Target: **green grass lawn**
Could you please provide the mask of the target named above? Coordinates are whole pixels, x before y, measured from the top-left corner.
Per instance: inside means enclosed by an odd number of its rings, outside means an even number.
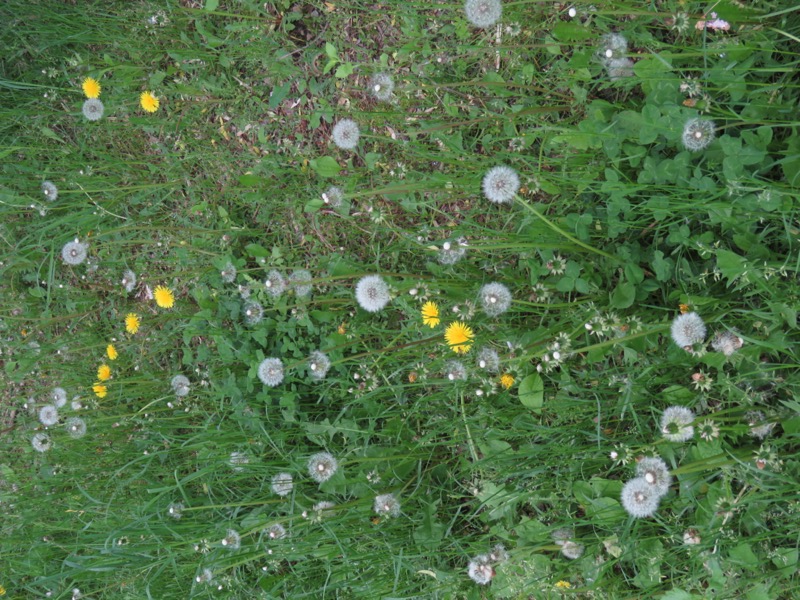
[[[739,598],[758,600],[793,598],[798,582],[800,391],[800,216],[800,5],[774,1],[557,3],[487,0],[417,2],[204,0],[118,1],[9,0],[0,5],[0,442],[0,597],[180,600],[186,598],[340,599]]]

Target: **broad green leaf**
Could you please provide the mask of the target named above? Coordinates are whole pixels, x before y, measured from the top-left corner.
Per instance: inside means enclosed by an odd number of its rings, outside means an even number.
[[[340,167],[337,161],[332,157],[328,156],[324,156],[319,158],[310,160],[310,167],[319,175],[326,178],[337,176],[340,171]]]
[[[539,374],[535,373],[528,376],[520,383],[519,390],[519,397],[522,404],[535,412],[539,412],[543,406],[544,390],[544,386],[543,381]]]

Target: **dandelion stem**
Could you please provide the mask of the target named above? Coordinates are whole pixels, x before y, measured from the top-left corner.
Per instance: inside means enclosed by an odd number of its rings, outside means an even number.
[[[465,433],[467,438],[468,446],[473,460],[476,464],[479,461],[473,440],[471,434],[467,420],[465,410],[464,396],[462,392],[460,395],[460,406],[462,417],[464,423],[465,429]]]

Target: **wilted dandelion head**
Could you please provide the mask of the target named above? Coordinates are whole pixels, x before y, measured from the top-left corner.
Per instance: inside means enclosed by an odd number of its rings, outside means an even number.
[[[360,137],[360,132],[358,124],[351,119],[341,119],[334,127],[332,131],[332,138],[335,145],[341,149],[350,150],[356,148]]]
[[[327,355],[320,351],[314,351],[309,355],[308,362],[309,373],[312,379],[317,380],[322,380],[326,376],[331,364]]]
[[[258,377],[264,384],[270,387],[274,387],[278,385],[283,381],[284,375],[284,369],[282,361],[278,358],[265,358],[260,364],[258,368]]]
[[[316,512],[319,515],[325,511],[329,511],[337,506],[333,502],[327,501],[321,501],[313,505],[312,510]]]
[[[84,436],[88,430],[85,422],[83,419],[76,417],[70,417],[65,424],[65,428],[69,436],[76,439]]]
[[[716,126],[714,120],[699,118],[691,118],[685,123],[681,139],[683,144],[686,149],[692,152],[696,152],[704,149],[709,146],[715,138],[715,132]]]
[[[716,332],[712,342],[712,348],[716,351],[723,353],[726,356],[730,356],[740,349],[744,343],[743,339],[734,333],[729,331]]]
[[[490,583],[495,574],[490,557],[484,553],[473,557],[468,564],[468,576],[476,583],[480,585],[486,585]]]
[[[768,422],[764,413],[756,410],[757,411],[748,411],[745,416],[745,420],[750,428],[749,433],[751,436],[762,440],[770,434],[775,426],[775,423]]]
[[[509,554],[505,547],[501,544],[496,544],[490,552],[488,556],[492,563],[501,563],[506,562],[509,558]]]
[[[465,322],[453,322],[445,329],[445,339],[447,343],[454,352],[461,354],[465,353],[469,351],[473,342],[474,332]]]
[[[561,551],[562,555],[569,559],[577,559],[582,556],[585,549],[583,545],[578,543],[571,540],[566,540],[561,546]]]
[[[300,269],[302,270],[296,270],[289,276],[288,281],[289,286],[292,288],[297,297],[306,297],[310,295],[312,290],[312,286],[310,282],[312,280],[312,276],[309,271]]]
[[[622,504],[625,510],[632,516],[636,518],[644,518],[652,516],[658,508],[660,496],[651,484],[650,484],[642,477],[638,477],[627,482],[623,488],[621,495]]]
[[[694,433],[694,428],[692,424],[695,418],[695,414],[688,408],[681,406],[671,406],[664,411],[660,420],[660,430],[665,439],[675,442],[682,442],[687,441],[693,437]]]
[[[121,283],[125,290],[130,293],[134,290],[137,282],[137,278],[135,274],[132,270],[128,269],[124,271]]]
[[[481,28],[488,28],[495,24],[502,17],[502,4],[500,0],[466,0],[464,7],[466,17],[469,22],[476,27]]]
[[[390,493],[376,496],[373,506],[374,511],[380,516],[395,517],[400,516],[400,503],[394,495]]]
[[[496,372],[499,370],[500,360],[498,353],[494,350],[485,346],[477,353],[476,360],[476,366],[481,369],[491,372]]]
[[[214,578],[213,573],[209,568],[204,568],[200,573],[195,579],[196,583],[211,584]]]
[[[53,405],[57,408],[61,408],[66,404],[67,400],[67,395],[66,390],[60,387],[56,387],[51,391],[50,398]]]
[[[490,201],[497,204],[504,204],[512,201],[520,186],[520,181],[516,172],[509,167],[502,165],[493,168],[488,171],[483,178],[482,187],[485,197]]]
[[[393,79],[386,73],[378,73],[373,75],[369,82],[369,92],[376,100],[385,102],[391,99],[395,85]]]
[[[171,503],[167,508],[167,515],[172,518],[177,520],[182,518],[184,506],[180,503]]]
[[[369,275],[360,279],[356,287],[355,295],[358,303],[364,310],[374,313],[380,311],[389,303],[390,299],[389,287],[383,279],[378,275]]]
[[[220,273],[223,282],[228,283],[232,283],[236,278],[237,274],[237,270],[235,266],[229,261],[225,266]]]
[[[233,470],[237,472],[243,471],[245,466],[249,464],[250,460],[248,454],[241,452],[235,451],[230,454],[229,458],[228,463]]]
[[[34,450],[41,453],[45,452],[51,449],[52,445],[51,439],[46,433],[40,432],[33,435],[31,439],[31,444]]]
[[[701,543],[702,539],[698,531],[693,528],[689,528],[684,532],[683,537],[684,544],[689,545],[696,545]]]
[[[76,238],[76,240],[69,242],[63,246],[61,253],[62,258],[65,263],[71,265],[78,265],[82,263],[86,260],[87,256],[88,245],[80,242]]]
[[[104,111],[104,105],[99,99],[91,98],[85,101],[82,107],[82,111],[85,118],[90,121],[96,121],[102,118]]]
[[[706,334],[706,327],[701,317],[695,312],[691,312],[679,315],[673,320],[671,327],[671,335],[674,342],[680,347],[687,350],[691,350],[694,345],[704,341]]]
[[[462,381],[467,379],[467,370],[462,362],[455,360],[448,360],[444,366],[444,374],[447,379],[451,381]]]
[[[50,181],[44,181],[41,185],[41,191],[47,201],[55,201],[58,197],[58,189],[56,185]]]
[[[331,186],[322,194],[322,198],[324,203],[332,208],[336,208],[340,207],[344,198],[344,194],[340,188],[335,186]]]
[[[251,327],[256,325],[262,321],[264,311],[262,305],[256,301],[249,301],[244,304],[243,311],[243,319],[246,325]]]
[[[293,488],[293,481],[291,473],[279,473],[272,477],[271,482],[271,488],[272,492],[279,496],[284,497],[290,494]]]
[[[241,546],[241,538],[240,534],[236,531],[232,529],[228,529],[225,536],[221,541],[221,545],[225,547],[230,550],[238,550]]]
[[[48,426],[52,426],[56,424],[59,420],[59,416],[58,411],[56,407],[52,405],[47,405],[40,408],[38,416],[40,421],[43,425]]]
[[[482,286],[479,293],[479,301],[484,311],[487,315],[492,317],[497,316],[505,312],[511,306],[512,296],[510,291],[505,285],[495,282]]]
[[[287,532],[284,526],[276,523],[271,526],[267,529],[267,534],[269,538],[273,540],[286,538]]]
[[[633,69],[634,65],[633,61],[627,57],[622,57],[620,58],[611,58],[605,61],[605,67],[610,80],[615,81],[625,78],[632,77],[634,73]]]
[[[174,393],[177,397],[183,397],[189,394],[190,388],[190,382],[188,378],[180,374],[173,377],[170,384],[172,389]]]
[[[319,483],[325,482],[334,475],[338,468],[338,463],[335,457],[329,453],[325,452],[321,452],[311,456],[308,462],[308,472],[312,479]]]
[[[286,290],[286,281],[282,274],[276,270],[270,270],[267,274],[264,284],[267,294],[273,297],[278,297]]]
[[[655,491],[657,495],[662,496],[667,493],[672,482],[672,477],[670,473],[668,465],[661,458],[655,457],[646,457],[637,462],[636,471],[637,476],[643,478]]]

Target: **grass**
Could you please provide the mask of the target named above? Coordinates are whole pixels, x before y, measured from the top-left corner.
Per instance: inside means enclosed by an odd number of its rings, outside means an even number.
[[[570,6],[506,1],[500,28],[472,28],[460,3],[192,1],[57,4],[11,0],[0,7],[4,56],[0,65],[0,243],[2,364],[0,485],[2,589],[14,598],[146,598],[666,598],[789,598],[797,584],[798,540],[798,212],[797,15],[779,3],[732,4],[602,2]],[[633,518],[620,499],[643,456],[662,457],[673,480],[651,517]],[[481,189],[484,173],[501,164],[517,171],[521,186],[508,204],[491,204]],[[383,310],[365,312],[354,297],[357,281],[378,273],[391,288],[391,300]],[[311,273],[312,293],[271,295],[263,283],[270,270]],[[708,329],[688,351],[671,341],[670,325],[681,312],[698,312]],[[695,414],[691,439],[671,442],[659,422],[669,406],[685,406]],[[513,295],[509,310],[492,317],[482,309],[477,292],[491,281],[504,284]],[[96,123],[83,119],[81,82],[87,75],[100,81],[105,113]],[[683,148],[684,124],[692,118],[713,119],[714,140],[696,152]],[[358,123],[362,135],[355,151],[338,149],[330,139],[333,125],[346,117]],[[321,451],[335,456],[339,469],[321,484],[308,474],[308,459]],[[448,348],[443,332],[458,321],[475,333],[466,354]],[[284,380],[272,388],[261,383],[257,367],[268,357],[282,359]],[[68,394],[56,425],[45,426],[38,417],[58,386]],[[369,79],[382,71],[396,84],[389,103],[371,97]],[[76,238],[88,245],[88,260],[72,267],[61,259],[62,246]],[[625,36],[626,47],[615,64],[604,58],[610,32]],[[308,356],[325,352],[331,367],[323,379],[312,377]],[[160,285],[175,293],[175,306],[161,309],[149,296]],[[694,25],[712,11],[731,25],[728,32]],[[294,480],[289,494],[276,495],[272,479],[285,472]],[[439,324],[423,324],[422,305],[431,300],[439,309]],[[332,185],[343,191],[342,205],[331,208],[321,196]],[[93,390],[102,364],[112,371],[102,398]],[[161,100],[153,115],[138,106],[144,90]],[[177,374],[189,378],[188,395],[177,396],[170,384]],[[261,321],[246,323],[247,302],[263,306]],[[40,190],[45,180],[58,186],[58,200],[49,203]],[[496,368],[479,366],[481,348],[496,352]],[[131,292],[120,283],[126,269],[138,276]],[[86,424],[85,436],[69,435],[76,416]],[[126,332],[125,316],[140,316],[138,332]],[[43,432],[53,444],[45,453],[33,449]]]

